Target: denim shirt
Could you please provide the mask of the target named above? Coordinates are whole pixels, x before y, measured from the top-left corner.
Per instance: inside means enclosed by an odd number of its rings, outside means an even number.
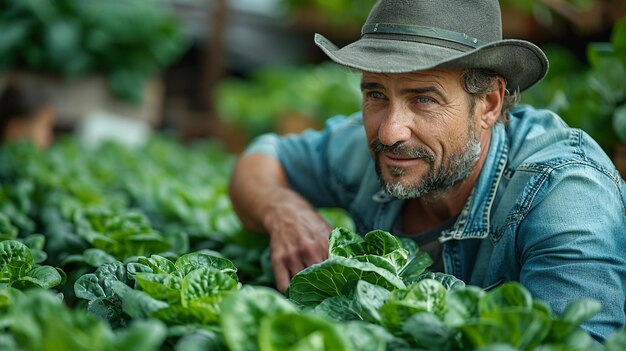
[[[445,271],[470,284],[482,287],[494,287],[509,281],[517,281],[524,285],[535,298],[549,303],[555,313],[562,314],[567,304],[578,298],[591,298],[602,302],[602,311],[582,325],[599,342],[626,325],[626,187],[611,161],[597,144],[582,130],[570,128],[554,113],[526,106],[518,106],[511,110],[508,125],[498,124],[494,125],[487,159],[468,200],[453,226],[441,234]],[[261,152],[279,160],[284,168],[292,188],[318,207],[338,207],[346,209],[354,219],[358,232],[362,234],[374,229],[391,230],[403,207],[403,201],[390,197],[383,192],[368,148],[361,113],[349,117],[339,116],[328,121],[325,129],[281,137],[271,134],[258,137],[245,152]]]

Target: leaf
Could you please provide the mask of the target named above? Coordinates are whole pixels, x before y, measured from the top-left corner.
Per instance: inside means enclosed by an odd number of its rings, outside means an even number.
[[[507,344],[503,343],[493,343],[487,345],[476,348],[475,351],[519,351],[519,349]],[[557,351],[561,349],[554,350],[550,348],[546,348],[548,349],[543,349],[541,350],[550,351]],[[574,351],[572,350],[567,349],[565,350],[561,350],[564,351]]]
[[[154,273],[153,270],[154,269],[149,266],[138,262],[131,262],[127,264],[127,272],[130,279],[135,279],[137,273]]]
[[[346,284],[342,292],[344,295],[328,298],[315,307],[314,311],[321,313],[334,320],[340,321],[355,320],[362,320],[373,323],[381,323],[381,318],[378,309],[382,306],[389,297],[391,293],[386,289],[359,279],[358,281]]]
[[[602,305],[597,300],[587,299],[579,299],[570,303],[566,308],[562,315],[561,314],[561,319],[570,323],[577,326],[586,321],[596,314],[601,311]]]
[[[621,142],[626,143],[626,104],[623,104],[615,110],[613,117],[613,128],[615,132],[621,141]]]
[[[11,222],[8,217],[4,214],[0,212],[0,241],[5,240],[12,240],[16,238],[18,233],[18,229],[14,226],[11,223]]]
[[[236,268],[230,260],[220,257],[199,253],[190,253],[182,256],[175,261],[175,266],[178,271],[183,277],[195,270],[201,268],[214,268],[224,272],[236,279]]]
[[[413,343],[421,350],[428,350],[437,351],[452,350],[455,341],[456,333],[450,330],[433,314],[424,312],[419,312],[411,316],[404,324],[402,328],[403,334],[408,335]]]
[[[551,321],[547,315],[519,307],[511,307],[506,310],[498,311],[491,311],[488,317],[470,321],[456,328],[461,331],[471,347],[478,347],[493,343],[506,343],[522,350],[532,350],[540,344],[546,337],[550,329]]]
[[[340,334],[345,336],[347,340],[349,350],[368,351],[383,351],[387,350],[386,342],[382,336],[372,331],[371,324],[355,321],[344,323],[337,325],[342,330]]]
[[[29,269],[34,264],[34,260],[32,254],[30,250],[27,246],[20,242],[16,240],[8,240],[0,242],[0,271],[3,271],[8,268],[9,264],[13,262],[23,262]]]
[[[626,19],[623,18],[617,21],[613,27],[611,37],[611,44],[614,46],[615,50],[619,55],[626,66]]]
[[[9,307],[13,305],[16,298],[22,294],[21,291],[11,287],[0,287],[0,316],[2,316]],[[0,318],[0,326],[2,326],[1,317]]]
[[[111,350],[125,350],[142,351],[159,350],[167,335],[167,330],[165,326],[162,322],[155,320],[138,320],[131,323],[129,327],[122,329],[116,333],[115,337],[111,343]]]
[[[342,228],[336,228],[331,234],[329,241],[329,257],[339,256],[349,258],[356,258],[365,261],[369,261],[385,259],[388,263],[381,264],[381,266],[395,274],[406,264],[408,253],[402,246],[396,237],[387,232],[379,230],[375,230],[367,233],[362,240],[354,233]],[[377,257],[381,257],[377,259],[373,258],[366,259],[358,257]]]
[[[318,211],[320,215],[324,218],[324,220],[336,228],[338,227],[342,227],[353,231],[355,227],[354,221],[350,216],[348,212],[340,208],[319,208]]]
[[[335,256],[346,257],[350,257],[350,253],[346,251],[345,247],[352,244],[359,243],[363,242],[363,238],[354,232],[346,228],[342,227],[337,227],[330,233],[329,238],[329,258]]]
[[[444,316],[444,321],[447,326],[454,327],[465,323],[471,320],[479,317],[478,307],[480,299],[485,295],[484,290],[474,286],[468,286],[463,289],[449,291],[446,297],[446,312]]]
[[[615,106],[626,97],[626,87],[622,84],[626,77],[626,65],[614,57],[608,57],[599,60],[598,64],[589,74],[588,80],[589,88],[601,97],[601,102],[610,106]]]
[[[29,247],[33,256],[35,263],[40,263],[44,262],[47,258],[47,254],[44,250],[45,240],[45,236],[41,234],[32,234],[21,240],[25,245]]]
[[[375,230],[369,232],[365,235],[363,244],[365,245],[367,253],[375,255],[384,256],[397,252],[400,249],[404,250],[398,239],[389,233],[385,231],[379,230]],[[397,265],[403,266],[405,262],[401,262]],[[398,259],[402,259],[402,256],[398,256]]]
[[[421,274],[423,274],[427,267],[431,266],[433,262],[431,257],[426,252],[422,251],[417,251],[414,255],[410,256],[408,261],[405,266],[401,269],[399,273],[405,284],[409,285],[419,280]]]
[[[532,307],[532,297],[528,290],[520,284],[516,282],[507,282],[491,291],[481,298],[479,302],[479,314],[482,316],[486,315],[492,312],[498,313],[509,307],[518,307],[522,309],[530,310]]]
[[[39,287],[45,289],[49,289],[61,284],[63,282],[63,278],[56,268],[49,266],[38,266],[31,270],[26,273],[26,275],[14,283],[16,287]]]
[[[263,320],[261,324],[259,335],[259,351],[306,350],[316,351],[318,350],[337,351],[349,351],[348,343],[342,336],[339,328],[322,318],[310,315],[295,313],[282,312]]]
[[[96,345],[101,351],[105,349],[112,335],[111,331],[105,323],[85,311],[68,309],[57,296],[46,290],[32,289],[19,298],[9,312],[11,316],[9,329],[19,344],[21,350],[48,350],[52,349],[65,350],[94,350]]]
[[[83,258],[86,263],[91,266],[96,268],[108,263],[112,263],[118,261],[114,257],[102,250],[94,248],[88,248],[83,253]]]
[[[137,290],[131,288],[125,284],[119,281],[113,281],[111,285],[114,291],[121,299],[123,311],[134,318],[144,318],[149,317],[157,311],[168,307],[169,305],[165,302],[153,298],[144,292]]]
[[[295,306],[284,297],[272,289],[264,287],[259,287],[247,286],[239,291],[225,296],[221,304],[220,324],[222,327],[225,342],[229,349],[233,351],[254,351],[259,349],[258,340],[259,328],[263,320],[279,313],[288,312],[296,312]]]
[[[371,264],[388,271],[394,275],[398,276],[398,267],[394,265],[392,261],[387,259],[386,257],[368,254],[363,255],[350,257],[361,262],[371,263]]]
[[[81,54],[81,49],[80,45],[82,29],[79,22],[75,20],[64,18],[64,19],[51,22],[47,25],[48,27],[44,34],[44,44],[46,55],[49,59],[49,64],[54,67],[60,67],[63,69],[62,73],[69,75],[79,73],[83,67],[77,66],[69,62],[77,62],[73,60]]]
[[[581,324],[589,319],[596,314],[602,309],[602,305],[597,300],[587,299],[578,299],[568,304],[562,315],[554,320],[550,331],[549,340],[553,342],[561,342],[574,332]]]
[[[209,267],[205,267],[194,270],[185,277],[182,283],[181,296],[181,304],[185,307],[204,305],[214,308],[219,312],[218,304],[225,292],[232,291],[238,289],[238,282],[226,273],[215,268]]]
[[[176,267],[173,262],[166,258],[158,255],[153,255],[149,258],[143,257],[138,257],[138,262],[147,266],[151,269],[150,273],[155,273],[157,274],[164,273],[168,274],[176,272]]]
[[[598,67],[602,60],[612,56],[615,51],[615,47],[611,43],[605,42],[592,42],[587,45],[586,50],[587,59],[592,67]]]
[[[116,281],[127,283],[127,277],[125,265],[118,261],[115,261],[110,263],[106,263],[99,266],[94,273],[97,276],[100,283],[103,288],[106,295],[109,296],[113,294],[112,283]]]
[[[89,301],[87,309],[90,313],[107,322],[113,328],[126,327],[130,317],[124,313],[121,298],[117,295],[112,295],[114,296],[100,297]]]
[[[426,279],[413,284],[406,289],[400,289],[393,291],[383,306],[379,310],[382,321],[382,325],[396,335],[402,331],[404,323],[414,314],[420,312],[427,312],[439,317],[443,317],[446,309],[446,290],[440,282],[434,280]]]
[[[141,273],[135,274],[135,280],[145,293],[158,300],[164,301],[170,304],[181,304],[181,289],[183,285],[183,279],[175,275],[167,274]]]
[[[397,276],[386,270],[369,263],[342,257],[332,257],[319,264],[313,265],[301,271],[293,277],[286,293],[289,298],[297,304],[303,307],[312,308],[324,300],[329,297],[341,295],[341,292],[346,283],[357,280],[363,280],[390,290],[406,288],[404,284]]]
[[[453,290],[457,290],[465,288],[466,284],[461,280],[450,274],[443,273],[439,272],[426,272],[421,274],[417,277],[416,282],[425,279],[430,279],[435,280],[441,283],[448,291]]]
[[[235,350],[231,348],[229,349],[225,346],[220,334],[211,330],[203,329],[198,329],[191,332],[186,332],[179,340],[176,344],[174,351],[192,351],[203,350],[222,351]]]
[[[344,295],[340,295],[325,299],[321,303],[314,307],[313,312],[321,315],[335,321],[341,321],[364,320],[358,307],[353,300]]]
[[[94,274],[85,274],[78,278],[74,285],[74,292],[77,298],[85,299],[91,301],[102,297],[106,297],[104,290],[99,283],[98,277]]]
[[[606,347],[605,351],[621,351],[626,349],[626,330],[622,330],[622,331],[617,332],[610,336],[606,341],[604,345]]]
[[[127,280],[126,270],[123,264],[117,260],[111,263],[105,263],[98,267],[94,273],[85,274],[79,277],[74,284],[74,292],[76,297],[85,299],[91,301],[100,298],[113,296],[115,293],[112,287],[113,282],[121,282],[125,283]]]
[[[3,23],[0,27],[0,31],[6,35],[1,36],[0,43],[0,54],[3,56],[7,55],[14,56],[16,47],[25,40],[29,32],[28,23],[24,21],[17,21],[10,23]]]
[[[152,315],[153,318],[157,318],[165,322],[169,325],[215,325],[218,319],[218,315],[215,308],[208,308],[205,306],[201,306],[185,307],[181,305],[170,305],[170,306],[157,310]]]

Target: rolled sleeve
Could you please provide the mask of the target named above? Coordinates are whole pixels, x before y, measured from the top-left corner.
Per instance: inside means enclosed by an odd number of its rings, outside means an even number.
[[[291,187],[309,201],[316,207],[345,207],[341,199],[341,190],[336,183],[337,175],[334,169],[337,160],[333,159],[334,151],[341,152],[341,148],[351,148],[348,143],[343,144],[342,140],[346,134],[363,133],[362,124],[355,122],[360,120],[360,114],[349,117],[343,116],[335,116],[327,122],[325,127],[322,131],[308,130],[300,134],[293,134],[285,136],[279,136],[275,134],[268,134],[259,137],[250,144],[244,153],[261,153],[269,156],[279,161],[287,175]]]

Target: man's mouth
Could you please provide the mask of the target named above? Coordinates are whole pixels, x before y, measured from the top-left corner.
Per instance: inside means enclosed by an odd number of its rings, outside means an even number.
[[[416,165],[426,163],[431,163],[426,158],[422,157],[413,157],[405,155],[399,155],[391,153],[381,153],[380,156],[382,162],[387,166],[405,168]]]

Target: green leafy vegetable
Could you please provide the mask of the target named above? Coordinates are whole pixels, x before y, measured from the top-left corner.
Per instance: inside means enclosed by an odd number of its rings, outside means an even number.
[[[38,350],[119,351],[132,349],[146,351],[159,349],[166,337],[166,330],[163,324],[156,320],[134,322],[123,330],[115,332],[104,322],[84,311],[76,311],[68,309],[58,298],[48,291],[34,289],[16,297],[3,318],[8,331],[17,349],[32,351]]]
[[[0,286],[11,286],[19,289],[33,287],[38,287],[48,289],[56,286],[62,283],[64,275],[62,275],[58,269],[50,266],[41,266],[36,264],[30,249],[21,242],[14,240],[8,240],[0,242]]]
[[[259,330],[264,320],[280,313],[293,313],[297,312],[296,307],[284,297],[278,294],[275,290],[263,287],[247,286],[239,291],[225,297],[221,305],[221,312],[220,321],[224,334],[224,338],[230,350],[235,351],[252,351],[259,350]]]

